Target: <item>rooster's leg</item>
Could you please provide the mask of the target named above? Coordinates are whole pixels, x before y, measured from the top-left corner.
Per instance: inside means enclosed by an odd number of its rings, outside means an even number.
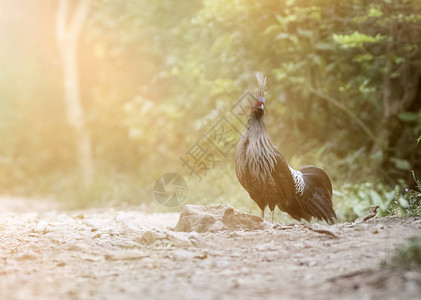
[[[265,215],[264,209],[261,209],[261,216],[264,220],[264,213]]]
[[[274,210],[271,210],[270,212],[271,218],[271,222],[273,225],[274,214]]]

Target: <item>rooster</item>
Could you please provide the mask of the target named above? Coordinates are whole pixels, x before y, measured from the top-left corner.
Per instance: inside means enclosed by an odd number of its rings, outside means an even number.
[[[289,166],[273,143],[266,129],[264,121],[266,85],[266,77],[260,72],[256,73],[258,84],[256,91],[256,100],[253,106],[245,129],[240,139],[235,156],[235,169],[238,180],[261,210],[261,215],[264,219],[265,206],[269,206],[272,224],[274,212],[276,206],[298,221],[305,220],[309,222],[313,217],[333,224],[336,216],[332,206],[332,186],[328,175],[320,168],[313,166],[306,166],[297,171]]]

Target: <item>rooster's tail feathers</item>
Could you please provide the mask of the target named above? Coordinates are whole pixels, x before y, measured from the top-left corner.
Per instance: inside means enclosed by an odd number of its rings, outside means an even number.
[[[334,223],[334,219],[336,215],[333,209],[332,198],[332,187],[331,182],[326,172],[319,168],[314,166],[307,166],[300,169],[305,183],[303,194],[299,202],[301,207],[312,216],[320,220],[324,220],[329,223]]]

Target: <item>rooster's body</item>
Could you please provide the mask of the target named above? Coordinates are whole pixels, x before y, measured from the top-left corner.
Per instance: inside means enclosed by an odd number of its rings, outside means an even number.
[[[312,166],[304,167],[297,171],[288,166],[281,154],[273,144],[264,124],[264,114],[266,79],[258,72],[258,80],[257,99],[251,111],[247,125],[239,142],[236,154],[236,173],[240,182],[262,211],[263,218],[266,205],[270,208],[272,223],[275,206],[298,220],[304,219],[308,221],[313,217],[332,223],[336,216],[332,206],[332,187],[329,177],[322,169]]]

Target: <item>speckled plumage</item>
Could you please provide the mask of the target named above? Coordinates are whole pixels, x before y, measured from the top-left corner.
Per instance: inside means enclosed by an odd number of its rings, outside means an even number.
[[[290,172],[293,178],[295,187],[295,193],[299,195],[302,195],[304,191],[305,184],[304,180],[303,175],[300,171],[294,170],[293,168],[289,167]]]

